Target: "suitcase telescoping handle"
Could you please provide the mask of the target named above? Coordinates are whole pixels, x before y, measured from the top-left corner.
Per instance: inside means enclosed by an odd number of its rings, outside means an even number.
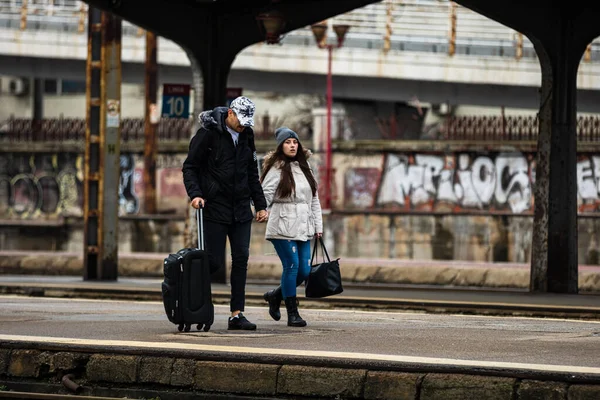
[[[198,247],[200,250],[204,250],[204,236],[203,215],[203,208],[204,207],[200,206],[197,211],[196,216],[197,214],[197,219],[198,241]]]

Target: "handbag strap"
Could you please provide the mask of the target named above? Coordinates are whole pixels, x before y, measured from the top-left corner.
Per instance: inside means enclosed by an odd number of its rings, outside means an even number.
[[[316,257],[316,251],[318,246],[317,245],[319,239],[317,236],[315,239],[315,244],[314,242],[313,248],[310,265],[314,265],[315,255]]]
[[[317,247],[321,247],[323,256],[323,260],[325,261],[325,259],[329,262],[331,261],[323,240],[322,237],[316,237],[315,239],[315,243],[313,249],[310,265],[314,265],[314,261],[316,256],[317,251]]]
[[[321,236],[320,238],[318,238],[321,245],[322,250],[327,260],[327,262],[329,262],[331,261],[329,255],[327,251],[323,240]]]

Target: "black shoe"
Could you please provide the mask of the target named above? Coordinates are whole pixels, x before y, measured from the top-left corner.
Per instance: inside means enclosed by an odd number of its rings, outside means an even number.
[[[281,318],[280,308],[282,297],[281,287],[277,288],[264,293],[263,297],[265,301],[269,303],[269,314],[275,321],[279,321]]]
[[[228,321],[228,330],[256,330],[257,326],[246,319],[246,318],[241,312],[234,317],[230,317]]]
[[[287,325],[294,327],[304,327],[307,325],[306,321],[301,318],[298,311],[298,301],[296,296],[292,297],[285,298],[285,303],[288,315],[288,321]]]

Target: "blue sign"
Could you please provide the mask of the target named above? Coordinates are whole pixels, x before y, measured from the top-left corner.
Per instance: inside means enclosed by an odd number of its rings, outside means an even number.
[[[163,84],[162,115],[163,118],[189,118],[190,90],[191,89],[190,85],[170,84]]]

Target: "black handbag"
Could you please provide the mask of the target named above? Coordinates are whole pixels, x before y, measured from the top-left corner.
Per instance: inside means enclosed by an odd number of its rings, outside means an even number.
[[[343,292],[342,282],[339,264],[339,258],[331,261],[326,249],[322,238],[316,237],[311,259],[311,265],[309,275],[306,281],[305,290],[305,297],[310,298],[321,298],[338,294]],[[323,262],[315,265],[315,258],[319,244],[323,253]]]

